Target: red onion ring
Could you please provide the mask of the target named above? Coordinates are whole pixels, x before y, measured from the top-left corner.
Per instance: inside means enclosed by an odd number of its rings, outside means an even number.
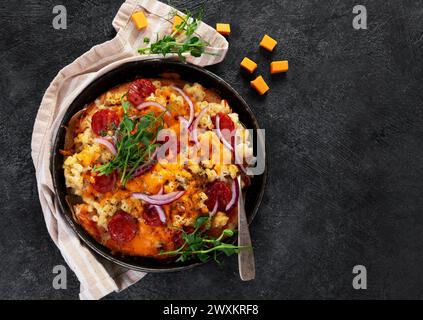
[[[150,204],[155,205],[163,205],[168,204],[180,198],[185,192],[186,191],[180,191],[178,192],[172,192],[167,194],[161,195],[149,195],[141,193],[133,193],[132,196],[133,198],[142,200]]]
[[[189,125],[188,124],[188,119],[187,121],[184,117],[180,116],[178,118],[179,120],[182,124],[185,129],[188,129]]]
[[[190,109],[190,114],[188,122],[188,127],[190,126],[193,121],[195,112],[194,107],[194,105],[192,101],[186,93],[181,89],[177,87],[172,85],[170,87],[179,93],[184,99],[188,104]]]
[[[181,195],[186,191],[174,191],[176,192],[172,192],[165,194],[162,193],[154,195],[149,195],[147,196],[155,200],[168,200],[166,199],[171,198],[175,195],[173,194],[182,193]]]
[[[188,120],[187,120],[181,116],[179,116],[178,119],[180,123],[180,130],[181,136],[185,136],[185,134],[189,131]]]
[[[229,150],[233,151],[233,147],[232,146],[224,137],[221,131],[220,126],[220,116],[218,115],[216,115],[216,132],[218,136],[221,141]]]
[[[152,101],[146,101],[135,107],[139,110],[141,110],[147,108],[151,106],[156,107],[164,111],[166,111],[166,114],[170,116],[171,114],[167,108],[160,104],[156,102]]]
[[[148,162],[140,166],[134,171],[133,176],[133,177],[137,177],[149,171],[154,167],[155,163],[155,161],[154,160],[158,152],[159,148],[160,147],[156,147],[155,151],[153,153],[150,158]]]
[[[150,205],[150,208],[155,208],[159,216],[159,219],[164,223],[166,223],[167,218],[163,208],[159,205]],[[159,195],[163,194],[163,186],[162,186],[157,194]]]
[[[159,218],[162,221],[160,222],[166,223],[166,215],[162,207],[158,205],[153,205],[150,207],[154,207],[157,211]]]
[[[213,210],[209,213],[210,217],[212,217],[216,214],[218,207],[218,201],[216,200]]]
[[[98,138],[94,139],[94,142],[96,142],[108,148],[110,152],[114,155],[118,154],[117,153],[117,151],[113,143],[111,142],[107,139],[102,137],[103,138]]]
[[[150,160],[155,159],[159,150],[160,147],[157,146],[155,150],[151,155]]]
[[[244,167],[242,162],[241,159],[240,160],[237,152],[235,147],[234,151],[235,163],[235,164],[241,169],[243,173],[247,174],[247,169]]]
[[[150,161],[150,162],[144,164],[137,168],[134,172],[132,176],[135,177],[137,177],[143,174],[148,172],[154,167],[155,163],[154,161]]]
[[[201,119],[204,115],[207,110],[208,110],[209,106],[207,106],[201,110],[198,116],[197,116],[189,129],[191,132],[191,134],[192,138],[196,145],[198,145],[199,144],[197,130],[199,123]]]
[[[226,212],[230,211],[232,208],[236,206],[239,195],[239,187],[237,179],[234,179],[231,186],[231,190],[232,196],[230,201],[227,205],[225,209]]]

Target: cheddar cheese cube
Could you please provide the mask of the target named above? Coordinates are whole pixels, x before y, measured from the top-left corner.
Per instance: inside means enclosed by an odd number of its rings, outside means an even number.
[[[284,61],[275,61],[271,62],[270,66],[270,70],[271,74],[273,74],[287,72],[289,68],[288,61],[286,60],[282,60]]]
[[[138,11],[134,13],[133,13],[131,17],[132,20],[138,30],[140,30],[147,27],[148,25],[148,21],[143,11]]]
[[[264,80],[262,76],[258,76],[255,80],[251,81],[251,86],[261,95],[265,94],[269,89],[268,85],[267,84]]]
[[[184,20],[181,16],[175,15],[173,22],[172,31],[173,32],[174,32],[178,29],[176,29]]]
[[[276,45],[277,45],[277,41],[272,38],[266,34],[263,38],[261,42],[260,41],[260,46],[265,49],[271,52],[272,52]]]
[[[257,69],[257,64],[249,58],[245,57],[241,62],[241,64],[240,65],[249,72],[252,73]]]
[[[217,23],[216,26],[216,31],[223,35],[227,36],[231,33],[230,24],[221,23]]]

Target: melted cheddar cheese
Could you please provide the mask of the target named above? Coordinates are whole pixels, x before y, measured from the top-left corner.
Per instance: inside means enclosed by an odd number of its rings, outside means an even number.
[[[225,100],[220,100],[216,94],[210,92],[197,83],[191,84],[178,80],[160,79],[151,79],[156,90],[144,100],[159,103],[169,109],[172,115],[165,120],[165,127],[174,131],[178,138],[182,140],[180,117],[188,118],[190,110],[183,96],[172,89],[171,85],[177,84],[194,103],[195,118],[204,108],[208,108],[197,126],[204,131],[198,133],[199,150],[188,155],[180,151],[176,155],[179,161],[175,163],[164,159],[159,160],[150,171],[131,179],[123,186],[118,182],[113,191],[100,193],[93,188],[94,179],[93,170],[94,166],[109,162],[114,156],[105,146],[95,141],[97,137],[92,129],[92,117],[97,111],[107,109],[112,110],[120,116],[124,113],[121,103],[122,99],[128,91],[129,84],[124,84],[105,93],[88,106],[79,120],[74,133],[72,150],[65,158],[63,167],[67,187],[70,193],[79,196],[81,200],[73,205],[74,214],[80,224],[99,242],[116,252],[130,255],[161,258],[160,252],[176,249],[175,236],[183,228],[192,227],[199,216],[209,215],[210,211],[205,203],[207,199],[207,184],[217,180],[227,181],[236,178],[240,173],[237,165],[231,163],[232,152],[224,146],[214,131],[212,118],[219,113],[228,115],[237,129],[241,130],[244,137],[248,137],[248,131],[244,129],[233,111]],[[174,202],[162,206],[166,216],[166,223],[158,226],[148,224],[142,215],[149,205],[143,201],[132,197],[132,193],[157,194],[161,189],[164,194],[184,190],[183,196]],[[111,238],[108,226],[110,219],[120,210],[128,213],[137,220],[138,228],[135,236],[129,241],[120,242]],[[212,228],[219,230],[225,228],[236,229],[236,215],[220,211],[213,215]],[[252,155],[252,148],[247,142],[236,146],[239,152]],[[157,112],[153,106],[144,112]],[[211,147],[212,152],[208,154],[202,150]],[[230,159],[222,162],[221,159]]]

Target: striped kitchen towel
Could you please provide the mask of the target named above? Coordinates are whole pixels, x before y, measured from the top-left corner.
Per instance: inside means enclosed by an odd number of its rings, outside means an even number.
[[[50,161],[52,142],[64,113],[76,96],[91,82],[105,73],[128,61],[140,60],[153,57],[140,56],[136,50],[144,46],[143,40],[145,37],[154,38],[171,32],[172,24],[171,16],[175,9],[156,0],[127,0],[122,5],[113,21],[113,25],[117,32],[116,37],[102,44],[95,46],[72,63],[61,70],[51,83],[44,95],[34,125],[32,139],[32,157],[36,171],[37,186],[44,217],[48,231],[70,268],[74,271],[80,282],[80,299],[99,299],[113,291],[120,291],[135,283],[146,274],[130,270],[115,265],[96,256],[85,246],[67,223],[59,208],[52,182],[52,176],[50,170]],[[228,49],[228,41],[205,23],[200,23],[197,33],[211,45],[206,51],[215,53],[197,58],[190,56],[186,58],[188,62],[201,66],[205,66],[215,64],[223,60]],[[148,19],[149,24],[146,29],[138,31],[131,20],[132,13],[143,10]]]

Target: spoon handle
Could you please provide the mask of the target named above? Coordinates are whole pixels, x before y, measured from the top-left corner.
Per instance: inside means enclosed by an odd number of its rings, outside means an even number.
[[[247,246],[251,249],[242,249],[238,255],[238,261],[240,278],[244,281],[249,281],[255,279],[255,265],[254,256],[248,224],[244,204],[242,192],[240,192],[238,199],[238,246]],[[241,185],[240,177],[238,177],[238,183],[240,189]]]

